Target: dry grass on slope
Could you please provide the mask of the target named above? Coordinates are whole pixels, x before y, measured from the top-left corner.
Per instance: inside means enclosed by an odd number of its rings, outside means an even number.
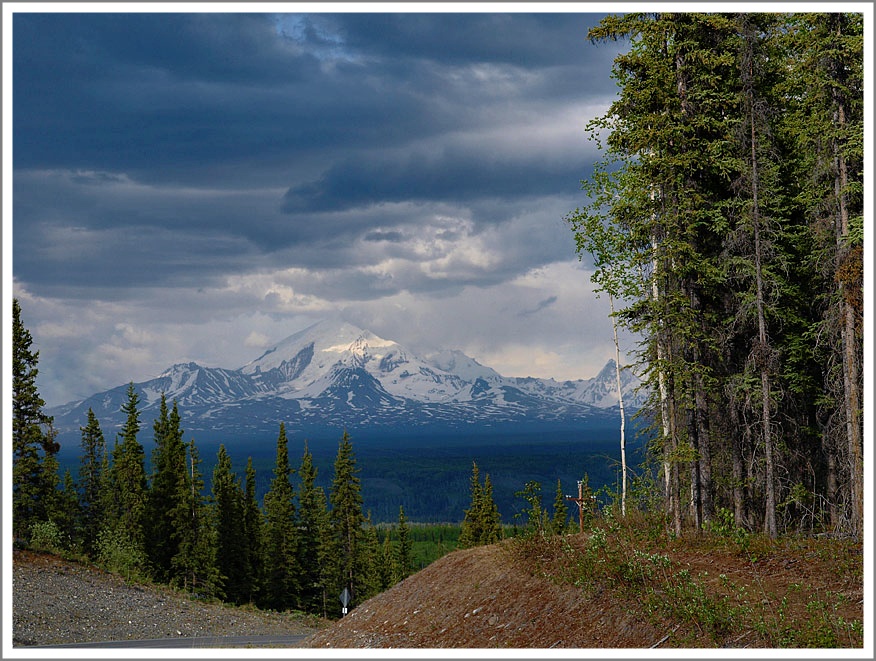
[[[643,623],[623,604],[597,599],[585,599],[581,589],[572,585],[558,585],[544,578],[532,575],[510,558],[506,543],[456,551],[434,562],[418,573],[363,604],[332,626],[312,636],[307,642],[310,647],[419,648],[493,648],[632,647],[657,642],[665,633],[659,625]]]
[[[795,538],[777,541],[758,537],[700,535],[684,541],[658,537],[649,531],[612,524],[589,535],[512,539],[495,545],[455,551],[351,611],[348,616],[308,638],[304,645],[314,648],[586,648],[714,647],[861,647],[863,643],[863,559],[860,542]]]

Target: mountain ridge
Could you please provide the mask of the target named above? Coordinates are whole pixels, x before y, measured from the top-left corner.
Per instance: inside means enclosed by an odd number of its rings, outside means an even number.
[[[610,360],[597,376],[590,379],[560,381],[530,377],[505,377],[460,351],[444,349],[421,356],[395,342],[345,322],[320,321],[285,338],[240,368],[206,367],[190,361],[172,365],[155,378],[134,384],[143,418],[156,411],[162,395],[177,403],[189,431],[204,431],[220,437],[226,435],[246,436],[274,431],[282,420],[290,430],[309,432],[327,428],[371,429],[401,433],[424,430],[492,428],[520,426],[571,427],[616,415],[617,399],[614,360]],[[62,433],[72,433],[84,424],[89,407],[107,429],[118,428],[124,422],[120,408],[127,399],[127,384],[47,410]],[[625,406],[632,411],[640,406],[644,396],[636,390],[641,382],[628,370],[622,371]]]

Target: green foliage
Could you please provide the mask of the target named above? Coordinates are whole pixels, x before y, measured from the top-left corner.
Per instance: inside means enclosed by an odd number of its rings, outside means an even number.
[[[587,125],[603,156],[582,186],[587,202],[567,216],[579,256],[592,259],[594,288],[621,302],[614,319],[641,338],[637,358],[651,395],[645,416],[653,420],[651,448],[659,459],[666,519],[676,535],[709,523],[717,508],[731,503],[743,528],[763,520],[772,536],[786,530],[848,527],[855,534],[861,529],[863,454],[860,369],[863,320],[861,250],[863,123],[862,22],[860,13],[802,14],[659,12],[608,16],[587,35],[594,41],[628,39],[629,49],[614,59],[613,76],[621,89],[607,112]],[[805,499],[793,486],[803,475],[815,475]]]
[[[319,612],[323,605],[323,596],[326,589],[323,565],[327,559],[326,538],[328,531],[327,501],[323,489],[316,484],[318,473],[308,446],[305,441],[304,452],[298,472],[300,479],[298,498],[298,528],[299,532],[298,553],[298,565],[300,569],[300,608],[312,612]]]
[[[96,543],[97,560],[103,567],[112,572],[118,573],[128,580],[143,580],[147,578],[147,569],[148,561],[141,544],[132,538],[128,531],[116,524],[116,526],[105,526],[99,531]]]
[[[101,496],[101,491],[104,479],[106,448],[104,437],[99,422],[92,409],[89,407],[86,426],[81,428],[81,450],[79,474],[80,496],[80,505],[82,512],[82,524],[83,546],[86,553],[90,554],[93,550],[104,516],[104,505]]]
[[[397,532],[398,538],[397,550],[394,564],[395,570],[394,575],[396,582],[402,580],[411,574],[413,568],[412,547],[412,543],[409,537],[410,530],[405,516],[403,507],[400,506]]]
[[[26,539],[32,523],[47,520],[54,514],[53,509],[58,478],[56,456],[59,450],[52,427],[52,418],[43,412],[44,402],[39,393],[36,383],[38,372],[39,352],[32,349],[33,341],[21,318],[21,309],[17,299],[13,299],[12,354],[12,490],[11,494],[13,533],[15,537]]]
[[[36,521],[31,523],[30,528],[30,547],[35,550],[57,554],[61,554],[68,550],[70,541],[69,536],[64,534],[59,526],[54,521]]]
[[[542,507],[541,502],[541,484],[535,481],[528,481],[524,486],[523,490],[518,491],[516,495],[526,501],[528,508],[516,514],[516,518],[525,518],[524,526],[527,533],[541,535],[544,533],[549,521],[547,513]]]
[[[245,583],[245,590],[242,596],[243,601],[254,603],[260,598],[264,579],[265,565],[262,514],[256,499],[256,475],[251,456],[249,456],[245,473],[245,481],[242,520],[243,529],[242,534],[245,544],[246,567],[248,574],[248,579]]]
[[[192,512],[184,503],[190,499],[191,481],[181,423],[176,402],[174,402],[172,412],[168,410],[166,399],[162,393],[159,408],[159,415],[153,424],[155,447],[152,454],[152,474],[147,496],[146,514],[144,520],[146,549],[156,581],[169,582],[173,577],[173,559],[179,552],[182,531],[187,527]]]
[[[329,515],[329,556],[333,561],[330,581],[326,584],[331,593],[339,595],[345,586],[351,591],[351,608],[363,601],[374,583],[372,559],[364,542],[365,520],[362,508],[361,486],[350,436],[345,430],[339,445],[334,465],[334,472],[330,496],[331,509]]]
[[[473,462],[472,473],[470,482],[471,504],[465,513],[459,540],[460,549],[474,546],[494,543],[502,538],[502,530],[500,516],[498,509],[493,499],[493,487],[488,473],[485,477],[482,485],[480,481],[480,474],[477,464]]]
[[[296,596],[299,590],[297,553],[298,537],[296,527],[296,512],[293,499],[294,493],[291,478],[292,470],[289,463],[288,444],[284,423],[280,423],[280,428],[277,443],[276,463],[270,489],[264,498],[265,524],[264,540],[266,554],[264,603],[269,607],[278,610],[283,610],[296,606]]]
[[[569,513],[565,495],[560,480],[558,480],[556,493],[554,503],[554,509],[553,516],[551,520],[551,528],[555,534],[561,534],[566,533],[569,527],[568,521]]]
[[[252,578],[244,518],[244,493],[238,477],[233,473],[231,460],[224,445],[220,445],[212,479],[212,500],[213,514],[216,537],[216,567],[222,579],[222,590],[226,601],[238,604],[249,602],[251,595],[250,585]]]
[[[216,530],[202,494],[204,485],[200,468],[201,459],[193,439],[187,446],[187,454],[184,458],[188,466],[187,478],[179,485],[178,510],[170,512],[171,516],[180,522],[177,550],[171,560],[171,575],[170,584],[203,597],[215,597],[221,595],[221,577],[216,566]]]
[[[727,508],[718,508],[715,518],[714,518],[703,524],[703,529],[714,536],[728,538],[732,540],[736,545],[742,554],[748,551],[751,537],[750,533],[742,527],[735,523],[735,517],[732,511]]]
[[[140,429],[139,414],[139,397],[132,382],[127,389],[127,400],[121,409],[127,414],[121,436],[121,443],[117,442],[112,453],[111,479],[107,483],[111,490],[104,502],[108,506],[105,511],[106,523],[112,527],[117,527],[126,531],[130,541],[145,552],[145,542],[144,527],[147,510],[148,491],[144,463],[144,450],[137,438]]]

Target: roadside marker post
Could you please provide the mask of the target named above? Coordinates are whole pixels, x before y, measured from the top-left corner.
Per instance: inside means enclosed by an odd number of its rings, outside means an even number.
[[[349,588],[345,587],[339,596],[339,598],[342,604],[342,616],[347,614],[348,610],[348,605],[350,601],[351,595]]]

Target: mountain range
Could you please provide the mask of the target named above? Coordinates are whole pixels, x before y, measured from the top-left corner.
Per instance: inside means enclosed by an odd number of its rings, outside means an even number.
[[[140,398],[141,424],[146,428],[156,416],[162,392],[169,404],[176,400],[187,436],[246,440],[275,435],[281,420],[289,433],[335,437],[344,429],[359,435],[441,434],[572,429],[587,425],[616,425],[618,411],[614,360],[610,362],[592,379],[565,381],[527,377],[505,377],[455,349],[420,356],[371,332],[343,322],[324,321],[291,335],[239,369],[207,367],[192,362],[173,365],[154,379],[133,384]],[[88,408],[93,410],[109,440],[125,421],[121,408],[127,400],[127,383],[81,400],[47,410],[61,435],[77,434],[86,421]],[[621,375],[625,406],[629,413],[642,405],[644,396],[638,389],[639,379],[626,369]]]

